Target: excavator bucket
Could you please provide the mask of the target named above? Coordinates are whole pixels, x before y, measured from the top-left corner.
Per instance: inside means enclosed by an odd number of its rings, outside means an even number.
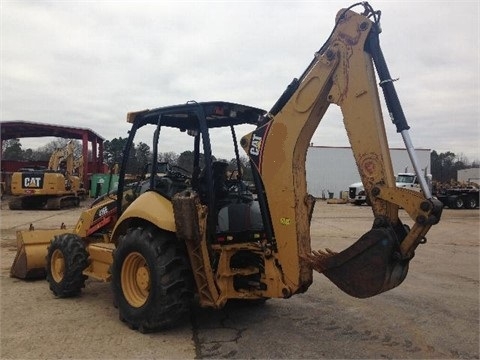
[[[69,232],[67,229],[58,229],[54,230],[37,230],[17,231],[17,252],[10,271],[10,276],[22,279],[36,279],[45,278],[46,274],[46,257],[49,245],[54,236],[64,233]]]
[[[349,295],[359,298],[367,298],[391,289],[401,284],[408,272],[409,259],[405,259],[401,257],[399,242],[393,229],[387,228],[374,228],[365,234],[355,243],[346,249],[338,253],[334,253],[329,250],[318,252],[314,251],[308,258],[313,268],[327,277],[338,287]]]

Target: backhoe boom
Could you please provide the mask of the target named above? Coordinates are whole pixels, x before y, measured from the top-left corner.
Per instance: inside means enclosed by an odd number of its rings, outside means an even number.
[[[379,14],[373,11],[367,3],[363,3],[366,12],[361,15],[347,9],[338,13],[333,33],[298,81],[291,84],[290,94],[286,93],[266,117],[266,124],[242,138],[242,145],[256,167],[262,180],[271,220],[280,263],[288,263],[293,253],[304,259],[298,263],[283,267],[288,284],[293,293],[304,290],[311,282],[311,267],[322,272],[346,292],[356,297],[368,297],[399,285],[406,276],[409,261],[413,256],[414,250],[423,239],[430,226],[438,222],[442,206],[427,193],[423,195],[395,187],[395,181],[378,93],[374,64],[380,69],[380,77],[388,107],[398,131],[408,135],[408,126],[378,43],[379,26],[378,21]],[[371,200],[375,220],[372,229],[353,245],[339,254],[324,251],[311,253],[309,229],[313,200],[307,195],[305,162],[307,150],[313,134],[330,104],[338,104],[344,117],[344,123],[358,169],[366,191]],[[411,231],[398,219],[398,210],[401,205],[415,222]],[[412,163],[418,161],[412,151]]]

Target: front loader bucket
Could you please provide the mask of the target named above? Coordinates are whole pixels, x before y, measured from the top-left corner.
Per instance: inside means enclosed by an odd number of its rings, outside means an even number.
[[[58,229],[54,230],[39,230],[17,231],[17,252],[10,271],[10,276],[22,279],[36,279],[45,278],[46,274],[46,257],[49,245],[54,236],[57,235],[68,232],[74,232],[64,229]]]
[[[365,234],[355,243],[338,254],[314,252],[309,258],[314,269],[322,273],[343,291],[352,296],[359,298],[367,298],[396,287],[405,279],[408,271],[409,259],[401,259],[399,243],[394,231],[388,228],[374,228]]]

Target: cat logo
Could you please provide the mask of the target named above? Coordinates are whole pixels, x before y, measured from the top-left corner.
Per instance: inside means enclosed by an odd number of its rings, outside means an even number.
[[[40,177],[29,177],[31,178],[26,177],[24,180],[24,187],[40,187],[41,179]]]
[[[265,139],[268,133],[270,128],[271,122],[270,122],[256,129],[252,134],[250,141],[248,152],[249,156],[251,160],[261,173],[261,168],[263,148],[265,143],[264,139]]]
[[[23,177],[23,188],[42,188],[42,182],[43,178],[42,176],[34,175],[27,175]]]
[[[251,142],[250,153],[251,155],[258,156],[260,153],[262,138],[263,137],[258,136],[255,134],[253,134]]]

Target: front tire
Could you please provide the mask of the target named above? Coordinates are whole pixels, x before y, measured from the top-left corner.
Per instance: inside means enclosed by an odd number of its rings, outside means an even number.
[[[181,318],[188,313],[193,295],[193,282],[192,275],[183,244],[178,241],[174,234],[165,232],[153,227],[143,228],[128,229],[128,231],[120,240],[115,252],[112,267],[112,288],[115,302],[118,306],[120,319],[125,322],[133,329],[137,329],[141,332],[150,332],[171,326]]]
[[[49,283],[50,289],[56,296],[62,298],[77,296],[85,286],[85,281],[88,277],[83,274],[83,270],[88,266],[88,253],[82,238],[77,235],[68,233],[55,236],[54,239],[48,249],[46,261],[47,265],[46,278]]]

